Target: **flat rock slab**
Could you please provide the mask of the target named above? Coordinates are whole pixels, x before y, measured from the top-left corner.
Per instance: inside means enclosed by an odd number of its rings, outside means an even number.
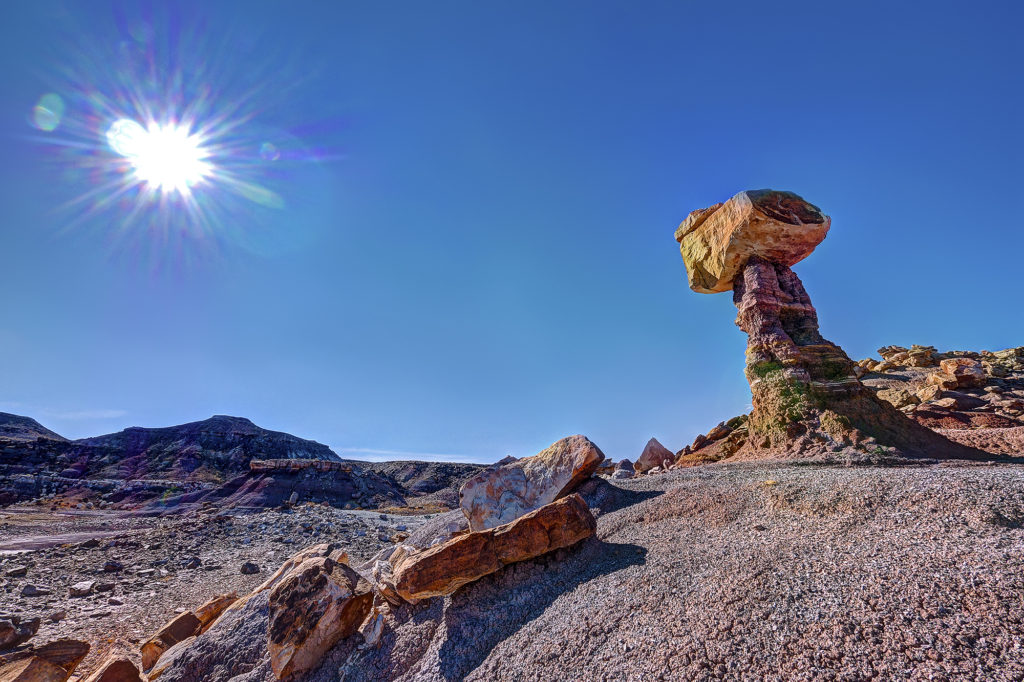
[[[594,534],[596,522],[587,505],[578,494],[571,494],[504,525],[481,531],[467,533],[418,553],[402,557],[393,570],[395,591],[404,599],[410,601],[451,594],[464,585],[496,571],[506,565],[536,557],[557,549],[570,546]]]

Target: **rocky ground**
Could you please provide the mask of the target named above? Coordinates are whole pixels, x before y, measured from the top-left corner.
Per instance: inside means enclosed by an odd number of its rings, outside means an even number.
[[[1024,672],[1024,471],[1018,466],[952,465],[895,468],[719,464],[624,480],[593,481],[582,491],[598,517],[598,535],[571,549],[508,567],[447,597],[400,608],[378,647],[361,651],[342,645],[311,680],[563,680],[569,670],[574,679],[617,680],[805,679],[1020,680]],[[241,680],[273,679],[257,670]]]
[[[42,618],[42,625],[33,641],[44,642],[66,637],[89,641],[93,648],[81,668],[86,671],[99,662],[115,637],[138,643],[156,631],[179,611],[197,606],[214,595],[235,590],[242,596],[261,583],[298,549],[314,543],[334,543],[344,548],[354,560],[364,560],[424,522],[430,516],[391,515],[365,511],[345,511],[319,505],[300,505],[292,509],[268,510],[258,513],[201,513],[163,517],[142,517],[114,511],[52,513],[29,505],[0,510],[0,614]],[[93,583],[85,596],[71,597],[71,587],[80,583]]]
[[[596,478],[580,490],[597,517],[597,535],[577,546],[508,567],[447,596],[393,609],[377,647],[361,647],[359,634],[337,645],[308,680],[562,680],[567,670],[582,679],[627,680],[690,679],[1022,679],[1024,665],[1024,468],[1014,465],[954,464],[884,468],[721,463],[623,479]],[[45,619],[36,640],[72,637],[90,641],[94,648],[79,670],[89,672],[118,636],[137,645],[183,608],[194,608],[216,593],[250,591],[298,549],[320,542],[338,543],[358,566],[404,532],[427,536],[462,512],[428,516],[398,516],[304,504],[293,510],[242,514],[213,513],[141,518],[103,511],[69,516],[14,509],[0,517],[4,551],[38,545],[39,536],[77,534],[75,543],[4,556],[0,562],[0,611]],[[265,650],[230,678],[238,682],[274,679]],[[89,596],[70,598],[71,586],[93,581]],[[27,584],[51,594],[23,596]],[[242,574],[244,562],[255,563],[258,573]]]

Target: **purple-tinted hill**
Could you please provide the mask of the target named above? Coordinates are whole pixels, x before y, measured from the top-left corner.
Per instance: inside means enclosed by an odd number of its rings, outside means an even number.
[[[132,427],[116,433],[73,441],[72,449],[78,456],[74,469],[81,469],[81,476],[127,479],[148,478],[219,482],[248,471],[252,459],[290,459],[342,461],[328,446],[281,432],[264,429],[245,418],[218,415],[205,420],[161,428]]]

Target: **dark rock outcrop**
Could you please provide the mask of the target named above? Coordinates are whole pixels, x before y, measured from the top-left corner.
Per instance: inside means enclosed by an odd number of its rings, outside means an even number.
[[[209,419],[165,428],[132,427],[117,433],[75,441],[75,446],[87,460],[85,471],[86,475],[127,479],[140,478],[172,478],[176,480],[197,480],[217,482],[247,471],[253,459],[288,459],[340,461],[339,457],[327,446],[289,434],[260,428],[244,417],[214,416]]]

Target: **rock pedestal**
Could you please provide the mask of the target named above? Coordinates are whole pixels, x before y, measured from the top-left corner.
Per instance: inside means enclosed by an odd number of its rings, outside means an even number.
[[[771,454],[806,453],[853,446],[863,452],[885,454],[883,446],[898,449],[900,455],[922,457],[986,457],[984,453],[958,445],[911,420],[886,401],[881,400],[856,377],[855,365],[840,347],[821,337],[816,311],[798,276],[788,267],[808,255],[824,237],[831,221],[812,205],[792,193],[762,190],[740,193],[727,202],[691,213],[676,232],[693,290],[704,294],[731,289],[738,312],[736,323],[748,336],[745,373],[751,388],[753,409],[748,424],[749,438],[743,451]]]

